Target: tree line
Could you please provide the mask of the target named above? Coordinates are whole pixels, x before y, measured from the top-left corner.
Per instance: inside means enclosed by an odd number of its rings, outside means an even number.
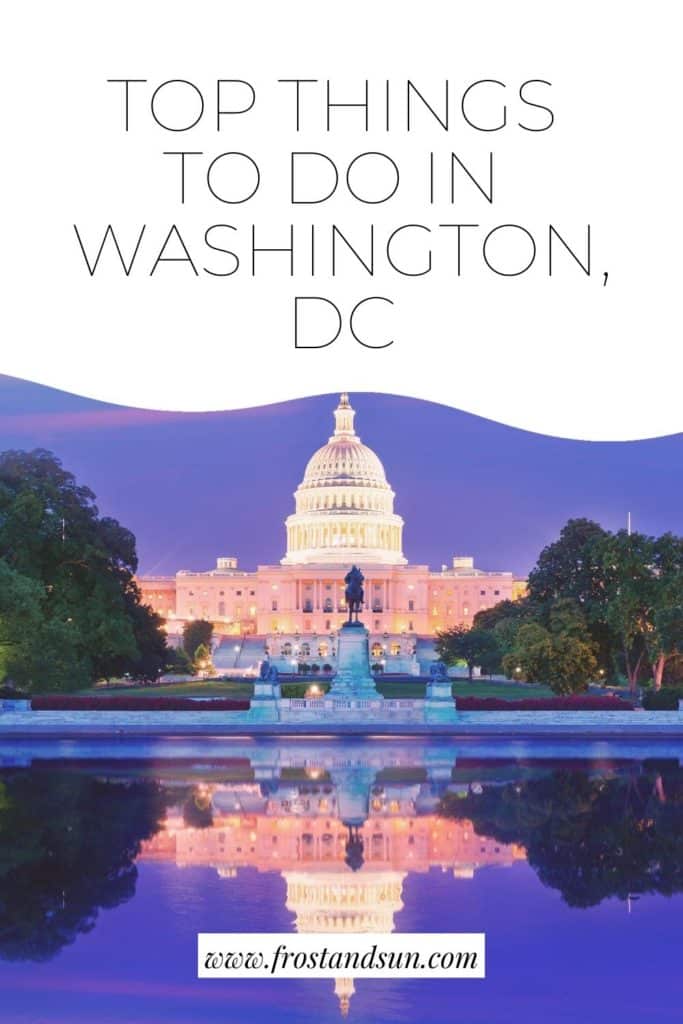
[[[0,454],[0,681],[38,692],[78,690],[98,679],[129,675],[135,678],[156,678],[172,661],[161,617],[143,602],[134,577],[138,563],[134,535],[113,518],[100,515],[92,490],[79,484],[52,453],[39,448],[31,452],[9,451]]]
[[[563,528],[558,539],[544,548],[529,576],[527,596],[517,601],[504,601],[475,615],[471,629],[460,625],[438,634],[436,651],[448,665],[464,660],[471,670],[478,665],[487,674],[501,671],[510,678],[548,685],[559,694],[585,691],[591,682],[625,681],[633,694],[641,685],[651,683],[656,692],[664,685],[683,687],[683,538],[670,533],[655,537],[625,530],[610,532],[588,519],[570,519]]]
[[[476,834],[508,844],[515,843],[525,847],[528,862],[544,885],[559,891],[571,907],[592,907],[613,896],[623,900],[642,893],[657,893],[669,896],[683,892],[683,771],[676,760],[653,760],[594,775],[582,768],[562,766],[537,778],[517,778],[505,784],[481,785],[464,796],[449,792],[443,797],[439,810],[443,816],[472,822]]]

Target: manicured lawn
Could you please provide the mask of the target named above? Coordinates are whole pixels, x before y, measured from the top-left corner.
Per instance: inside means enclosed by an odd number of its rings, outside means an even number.
[[[513,682],[507,683],[479,679],[470,683],[466,680],[458,680],[453,682],[452,689],[454,696],[494,697],[512,700],[534,697],[553,697],[552,691],[546,686],[523,686]],[[377,686],[385,698],[424,698],[425,682],[411,681],[403,682],[399,681],[381,682]]]
[[[199,680],[193,682],[143,687],[99,687],[81,691],[82,695],[95,695],[102,696],[113,695],[150,697],[154,696],[219,697],[238,699],[249,699],[253,693],[253,683],[249,680],[210,681]],[[470,683],[466,680],[455,680],[452,688],[455,696],[495,697],[509,700],[531,697],[549,697],[553,695],[551,690],[544,686],[526,686],[513,682],[508,683],[481,679]],[[397,681],[378,682],[378,689],[385,698],[424,698],[425,683],[415,680]],[[311,682],[295,683],[283,682],[286,696],[303,696]],[[329,684],[320,680],[315,683],[321,690],[327,691]]]
[[[466,680],[459,680],[453,684],[453,692],[455,696],[497,697],[502,699],[517,700],[527,698],[539,698],[555,696],[549,687],[541,685],[523,685],[513,682],[490,681],[481,679],[470,683]]]
[[[179,697],[219,697],[239,699],[248,699],[252,696],[253,688],[252,682],[248,680],[238,680],[207,682],[205,679],[191,682],[154,686],[146,686],[122,687],[118,686],[106,687],[95,687],[80,691],[78,695],[97,696],[154,697],[158,696]]]

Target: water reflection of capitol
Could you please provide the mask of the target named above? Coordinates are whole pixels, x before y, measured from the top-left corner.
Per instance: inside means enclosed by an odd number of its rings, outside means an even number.
[[[287,887],[286,906],[295,916],[295,930],[308,933],[387,933],[393,931],[395,914],[403,908],[403,883],[407,874],[439,868],[461,879],[472,878],[477,869],[486,866],[508,866],[525,857],[523,848],[476,835],[470,822],[439,817],[436,812],[440,795],[451,786],[448,779],[431,779],[427,772],[357,767],[331,769],[309,765],[305,770],[284,770],[277,778],[236,783],[203,783],[195,789],[192,799],[206,820],[189,824],[187,803],[170,808],[162,830],[143,846],[143,858],[174,861],[178,867],[199,866],[213,867],[222,878],[233,879],[242,868],[281,872]],[[334,986],[344,1015],[355,987],[351,978],[339,978]]]

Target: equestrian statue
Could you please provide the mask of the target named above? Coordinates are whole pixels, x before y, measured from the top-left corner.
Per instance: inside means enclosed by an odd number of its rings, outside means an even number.
[[[349,613],[349,617],[346,625],[359,624],[359,613],[363,605],[364,599],[364,590],[363,588],[364,576],[360,569],[354,565],[345,577],[345,598]]]

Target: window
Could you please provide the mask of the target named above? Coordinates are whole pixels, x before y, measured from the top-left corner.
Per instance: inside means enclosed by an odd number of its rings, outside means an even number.
[[[410,599],[408,602],[408,610],[410,611],[414,611],[414,600]]]
[[[323,610],[326,612],[333,612],[333,602],[331,598],[326,598],[324,602]]]
[[[484,590],[480,590],[480,596],[484,596],[486,595],[486,591]]]
[[[318,656],[322,658],[327,657],[329,649],[328,643],[324,641],[319,644],[318,649]]]
[[[400,643],[395,641],[391,643],[390,651],[391,655],[395,657],[401,654],[401,650]]]
[[[325,623],[325,629],[329,632],[332,628],[332,621],[328,619],[327,619]]]
[[[378,658],[382,656],[383,650],[381,644],[378,642],[374,642],[371,649],[371,654],[373,658]]]
[[[412,619],[408,624],[408,630],[412,632],[414,628],[414,625]]]
[[[273,611],[277,611],[278,609],[278,604],[277,599],[273,599],[271,603],[271,610]]]
[[[310,657],[310,645],[305,642],[301,644],[301,657]]]
[[[494,596],[500,596],[500,590],[494,590]]]
[[[225,602],[221,600],[218,604],[218,613],[219,617],[225,617]]]
[[[469,614],[469,609],[467,605],[463,606],[463,614],[464,616],[468,616]]]
[[[242,591],[241,589],[236,591],[236,596],[242,596]]]
[[[313,605],[311,600],[305,600],[303,604],[303,611],[309,613],[313,611]]]
[[[281,653],[283,657],[291,657],[292,653],[292,644],[288,641],[283,644]]]
[[[374,626],[375,630],[379,630],[381,627],[381,621],[377,618],[374,622]]]

